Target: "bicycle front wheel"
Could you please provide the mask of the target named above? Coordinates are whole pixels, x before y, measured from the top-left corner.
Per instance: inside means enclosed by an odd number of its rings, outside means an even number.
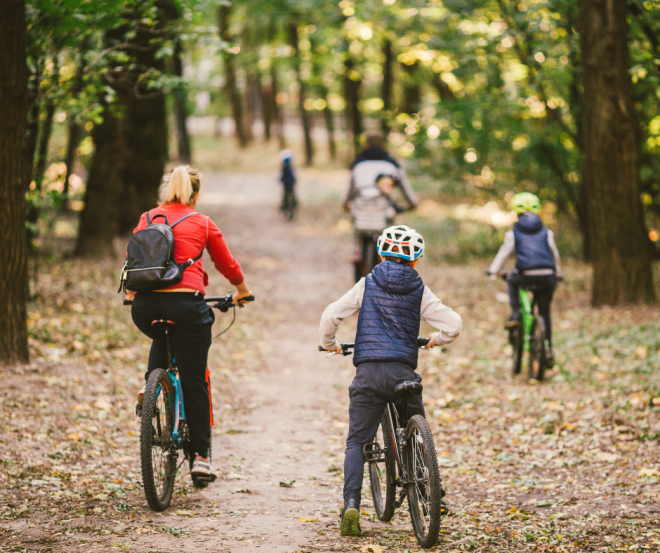
[[[371,490],[374,507],[379,520],[386,522],[392,519],[394,512],[394,505],[396,498],[396,469],[395,452],[393,440],[393,435],[387,411],[387,409],[384,414],[375,439],[376,443],[385,450],[384,456],[385,462],[369,462],[369,471]]]
[[[144,490],[147,502],[150,508],[155,511],[163,511],[168,508],[171,501],[174,484],[176,465],[176,460],[171,458],[172,430],[174,423],[174,413],[173,406],[175,399],[175,392],[168,371],[161,369],[156,369],[151,373],[147,382],[142,409],[140,441],[141,455],[141,467]]]
[[[441,515],[443,511],[443,492],[437,459],[437,455],[431,431],[425,419],[419,415],[415,415],[410,420],[406,430],[407,444],[405,456],[408,480],[407,494],[412,524],[416,538],[421,547],[429,548],[435,545],[439,532]]]
[[[541,382],[544,378],[546,366],[546,344],[547,336],[544,319],[536,315],[530,335],[529,373],[529,378]]]

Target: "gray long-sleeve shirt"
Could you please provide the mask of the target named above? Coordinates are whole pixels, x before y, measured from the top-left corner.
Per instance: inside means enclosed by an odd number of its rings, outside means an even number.
[[[489,269],[490,274],[496,274],[500,272],[509,256],[515,252],[515,235],[513,230],[508,230],[505,235],[504,241],[492,263]],[[554,238],[553,230],[547,229],[548,245],[555,261],[555,271],[557,275],[561,275],[560,258],[559,253]],[[524,272],[528,275],[541,275],[550,274],[554,271],[550,269],[532,269]]]
[[[354,287],[338,300],[328,306],[324,311],[320,321],[319,334],[320,342],[322,347],[329,350],[335,349],[338,345],[336,338],[336,332],[342,320],[354,314],[360,310],[365,292],[365,280],[363,277]],[[425,286],[421,304],[421,318],[439,331],[435,337],[436,344],[445,345],[453,342],[460,333],[462,328],[462,320],[459,314],[443,304],[427,286]]]

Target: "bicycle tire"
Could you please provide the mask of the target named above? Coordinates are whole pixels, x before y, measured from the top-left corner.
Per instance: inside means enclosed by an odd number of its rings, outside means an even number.
[[[393,436],[387,410],[386,410],[383,416],[375,441],[385,448],[385,463],[369,462],[369,469],[370,483],[373,503],[378,519],[384,522],[388,522],[392,519],[395,509],[394,505],[396,500],[396,466]],[[379,465],[383,466],[383,471]],[[383,490],[385,493],[383,498]]]
[[[524,346],[524,340],[522,324],[520,324],[510,329],[510,342],[513,348],[512,367],[513,376],[521,373],[522,369],[523,350]]]
[[[547,334],[546,335],[545,323],[543,319],[537,315],[535,318],[530,335],[529,370],[529,378],[541,382],[544,380],[546,365],[546,356],[545,345]]]
[[[431,431],[425,419],[419,415],[415,415],[410,420],[406,429],[406,435],[407,443],[405,457],[408,479],[420,478],[426,481],[419,485],[417,481],[408,484],[407,493],[410,514],[415,536],[420,546],[424,548],[430,548],[436,544],[439,533],[443,508],[443,492],[437,459],[437,455]]]
[[[174,400],[174,389],[167,371],[162,369],[155,369],[150,375],[146,385],[141,418],[140,446],[142,477],[145,496],[150,509],[160,512],[165,510],[169,507],[173,492],[176,467],[176,461],[170,456],[171,436],[171,430],[173,426],[174,414],[170,399]]]

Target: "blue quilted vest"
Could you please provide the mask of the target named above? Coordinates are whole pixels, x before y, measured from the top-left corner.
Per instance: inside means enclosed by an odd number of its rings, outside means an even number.
[[[353,362],[355,366],[365,362],[373,362],[396,361],[411,366],[414,370],[417,366],[418,354],[417,340],[420,326],[421,306],[424,289],[422,280],[414,269],[408,265],[402,265],[389,261],[384,261],[375,267],[372,273],[366,277],[364,297],[359,315]]]
[[[548,244],[548,232],[538,215],[531,213],[525,213],[520,216],[518,221],[513,228],[515,240],[516,268],[521,271],[536,269],[555,269],[555,263],[554,258]]]

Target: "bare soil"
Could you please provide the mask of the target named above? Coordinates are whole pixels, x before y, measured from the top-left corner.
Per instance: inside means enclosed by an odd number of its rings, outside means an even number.
[[[291,224],[278,218],[279,187],[272,173],[259,172],[256,162],[252,172],[206,173],[202,211],[215,218],[241,264],[258,301],[238,312],[235,326],[215,342],[210,359],[215,417],[213,452],[220,479],[205,490],[195,490],[183,469],[179,473],[172,505],[165,514],[148,511],[141,490],[137,432],[131,413],[149,345],[132,326],[129,313],[115,296],[118,262],[44,261],[37,289],[41,293],[30,309],[32,365],[5,368],[0,433],[0,551],[70,552],[83,550],[159,552],[212,551],[234,552],[417,551],[404,504],[390,524],[379,523],[374,516],[367,487],[363,494],[363,538],[339,538],[338,517],[341,505],[343,450],[347,427],[348,388],[354,372],[350,359],[327,358],[317,351],[317,324],[323,308],[351,287],[351,234],[335,205],[346,176],[345,171],[301,173],[301,216]],[[660,550],[660,482],[658,373],[657,308],[594,311],[588,307],[588,272],[581,264],[569,266],[567,284],[558,291],[555,309],[558,367],[541,386],[510,375],[507,339],[500,327],[508,308],[494,298],[504,287],[483,279],[481,263],[464,266],[422,265],[419,269],[426,283],[464,317],[464,334],[447,351],[423,354],[419,370],[424,379],[427,414],[435,436],[451,514],[445,519],[437,551],[601,551]],[[206,293],[223,295],[229,285],[215,274]],[[339,336],[352,341],[355,318],[346,322]],[[226,327],[232,316],[217,313],[216,332]]]

